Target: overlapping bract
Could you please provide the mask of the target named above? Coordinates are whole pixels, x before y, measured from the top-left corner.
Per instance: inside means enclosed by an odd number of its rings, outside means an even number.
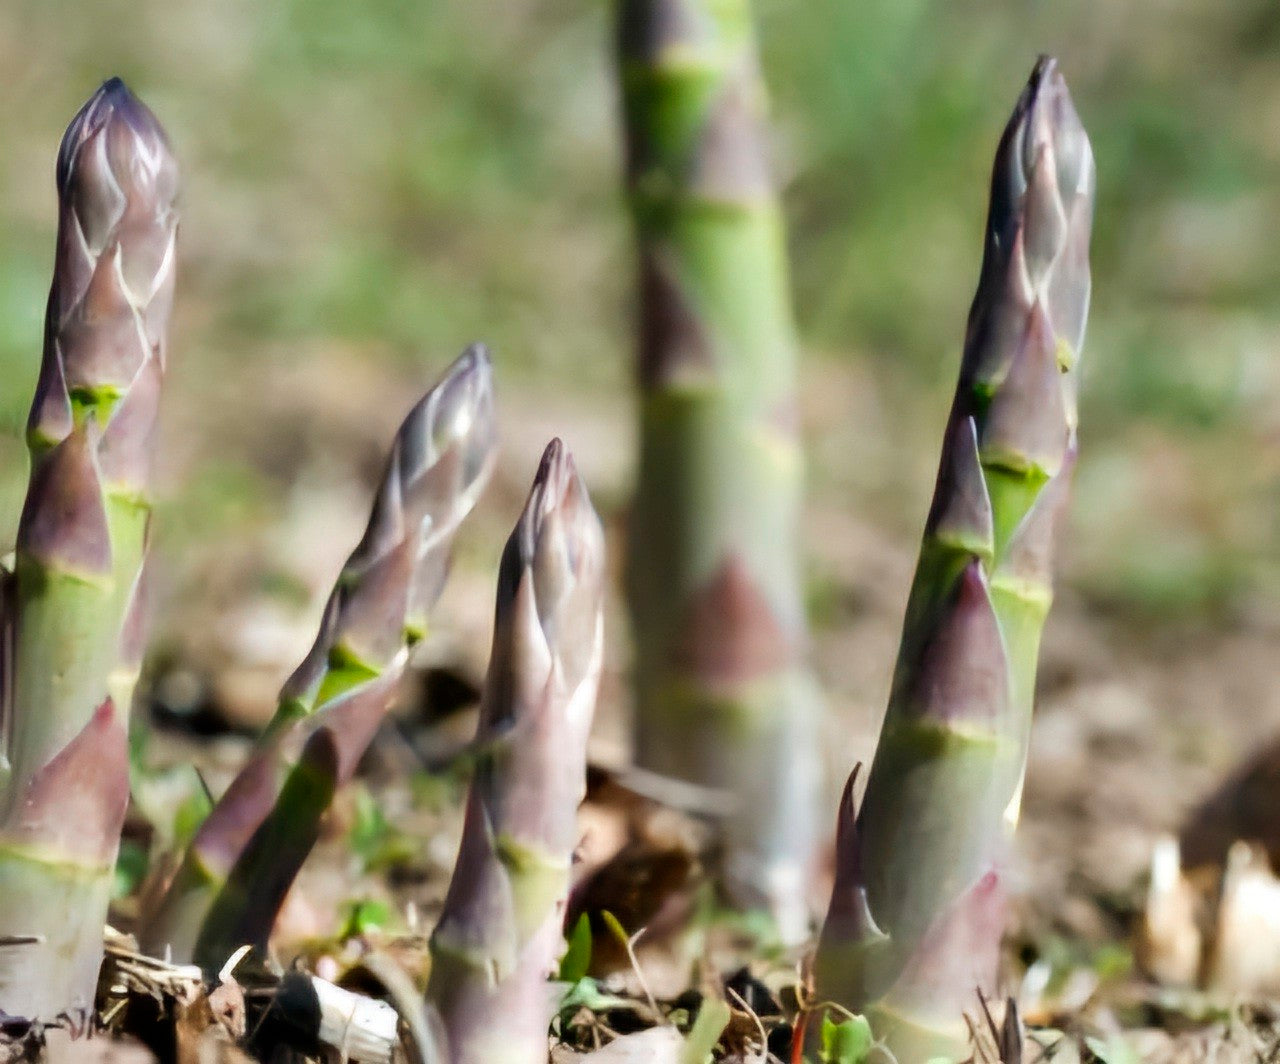
[[[91,1006],[116,849],[128,792],[125,726],[138,669],[144,624],[142,574],[148,534],[150,466],[174,281],[177,169],[160,124],[117,78],[105,83],[74,118],[62,140],[56,171],[60,216],[41,367],[27,428],[33,469],[17,535],[15,567],[5,597],[3,744],[0,771],[0,936],[33,936],[33,944],[0,950],[0,1010],[43,1018]]]
[[[839,871],[815,964],[819,995],[867,1014],[902,1064],[943,1056],[963,1057],[967,1039],[962,1017],[976,1003],[975,989],[994,990],[1003,915],[1004,848],[1016,820],[1030,726],[1040,632],[1052,598],[1052,549],[1075,461],[1079,360],[1089,296],[1088,250],[1095,179],[1091,149],[1053,59],[1038,62],[997,150],[981,279],[971,312],[961,371],[908,608],[890,700],[860,813],[853,818],[851,779],[836,845]]]
[[[104,481],[145,488],[158,386],[166,361],[166,328],[174,294],[177,170],[164,132],[149,110],[116,78],[105,83],[76,116],[63,137],[56,170],[60,212],[55,270],[47,311],[44,355],[27,429],[33,452],[39,454],[69,437],[91,412],[103,436],[99,446]]]
[[[568,451],[557,439],[548,446],[523,513],[503,552],[498,582],[494,640],[476,741],[483,753],[469,792],[461,847],[442,914],[431,940],[433,962],[427,996],[443,1018],[451,1064],[545,1064],[553,1000],[545,983],[563,947],[562,928],[572,853],[577,843],[576,811],[585,791],[586,745],[596,702],[603,647],[604,542],[602,529]]]
[[[808,639],[802,599],[798,536],[803,467],[795,403],[796,349],[782,216],[769,167],[766,97],[748,0],[627,0],[619,5],[618,30],[629,193],[639,252],[640,459],[628,556],[628,588],[636,647],[636,758],[639,768],[728,796],[736,810],[725,822],[725,879],[738,903],[772,910],[783,938],[799,942],[810,930],[806,887],[820,828],[819,696],[807,661]]]
[[[364,536],[346,563],[327,604],[313,649],[282,688],[280,707],[257,750],[197,832],[159,912],[144,931],[148,948],[217,969],[240,944],[264,945],[281,902],[318,832],[320,819],[335,789],[350,779],[394,695],[412,645],[425,631],[426,616],[443,587],[453,535],[483,489],[492,467],[496,444],[491,363],[479,345],[469,348],[408,414],[395,438]]]

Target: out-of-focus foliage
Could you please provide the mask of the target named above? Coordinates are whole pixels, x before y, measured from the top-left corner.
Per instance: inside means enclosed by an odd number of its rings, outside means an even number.
[[[1110,604],[1224,603],[1251,591],[1276,534],[1280,368],[1280,15],[1268,0],[1137,0],[1127,4],[1014,0],[760,0],[759,11],[789,213],[797,309],[812,374],[827,360],[858,365],[879,415],[825,443],[824,423],[813,426],[815,491],[832,489],[897,534],[918,531],[978,263],[988,163],[1005,113],[1038,50],[1057,53],[1095,144],[1099,168],[1095,287],[1081,425],[1087,445],[1078,478],[1070,578]],[[506,370],[558,375],[590,393],[628,384],[631,265],[622,196],[607,2],[489,0],[465,3],[209,0],[12,0],[0,12],[0,380],[0,511],[15,516],[22,455],[17,436],[37,362],[54,215],[49,158],[67,114],[106,74],[121,73],[164,117],[189,178],[169,414],[178,497],[167,536],[207,535],[272,502],[261,455],[270,449],[251,434],[226,443],[218,421],[293,365],[360,366],[408,379],[476,335],[489,339]]]

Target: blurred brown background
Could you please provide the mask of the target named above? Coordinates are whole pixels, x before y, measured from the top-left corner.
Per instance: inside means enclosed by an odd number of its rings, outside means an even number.
[[[796,307],[806,353],[802,394],[810,458],[808,589],[818,665],[832,702],[832,762],[842,770],[867,751],[884,698],[981,247],[988,166],[1002,124],[1038,51],[1058,54],[1096,148],[1099,194],[1076,503],[1043,657],[1041,706],[1024,835],[1036,888],[1121,889],[1145,863],[1153,830],[1169,825],[1243,752],[1280,728],[1280,594],[1275,563],[1280,522],[1280,9],[1271,1],[759,0],[759,16],[790,227]],[[179,298],[168,388],[159,535],[162,570],[155,671],[176,703],[204,684],[223,711],[251,723],[308,640],[321,595],[357,535],[380,450],[416,394],[469,339],[487,339],[498,364],[506,448],[499,476],[460,548],[459,572],[426,655],[476,674],[482,663],[496,553],[545,438],[559,432],[576,449],[603,511],[619,524],[632,469],[630,236],[621,196],[609,5],[601,2],[341,0],[7,0],[0,14],[0,540],[11,541],[26,467],[20,432],[36,370],[54,227],[53,160],[62,126],[101,79],[120,73],[163,119],[185,171]],[[614,609],[614,677],[626,667],[622,611]],[[623,733],[616,711],[603,724],[604,747]]]

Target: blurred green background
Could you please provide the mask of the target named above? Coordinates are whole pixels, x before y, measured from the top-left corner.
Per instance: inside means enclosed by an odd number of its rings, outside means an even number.
[[[54,228],[53,159],[61,128],[102,78],[120,73],[165,122],[185,171],[179,300],[168,389],[166,535],[174,552],[277,519],[300,452],[352,438],[372,456],[417,389],[470,338],[489,340],[503,373],[504,401],[517,407],[553,394],[565,418],[608,415],[617,462],[586,454],[608,506],[622,503],[629,459],[630,241],[621,195],[609,4],[594,0],[306,0],[5,0],[0,10],[0,446],[5,539],[10,538],[25,467],[19,435],[36,369]],[[1251,611],[1274,593],[1280,406],[1280,8],[1274,1],[759,0],[758,11],[790,228],[796,307],[806,354],[806,414],[814,505],[850,514],[911,554],[922,522],[979,257],[990,159],[1002,125],[1039,50],[1058,54],[1096,149],[1099,189],[1080,469],[1066,582],[1087,604],[1152,623],[1171,610]],[[813,599],[824,600],[819,559]]]

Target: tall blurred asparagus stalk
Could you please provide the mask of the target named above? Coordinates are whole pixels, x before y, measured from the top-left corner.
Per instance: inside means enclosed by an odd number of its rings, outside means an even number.
[[[808,931],[803,889],[818,830],[817,692],[804,661],[806,641],[796,539],[803,471],[795,401],[795,349],[782,221],[766,158],[765,101],[748,0],[621,0],[619,30],[629,189],[640,255],[641,454],[630,544],[629,592],[636,642],[636,757],[641,768],[733,793],[738,808],[729,825],[727,874],[741,901],[772,907],[785,936],[798,939]]]
[[[432,964],[427,998],[439,1011],[447,1033],[449,1064],[546,1064],[553,1000],[546,982],[563,947],[562,931],[571,857],[578,840],[575,812],[585,792],[586,746],[596,701],[603,646],[602,598],[604,551],[602,528],[568,452],[557,439],[547,447],[523,513],[504,550],[499,571],[494,640],[477,737],[485,755],[478,764],[469,795],[460,851],[442,914],[431,940]]]
[[[314,647],[282,689],[279,708],[248,764],[234,780],[197,833],[159,909],[142,929],[146,949],[216,971],[242,943],[264,947],[284,896],[313,845],[334,791],[351,777],[394,696],[412,646],[425,632],[427,615],[443,588],[455,531],[475,503],[491,472],[496,445],[491,364],[487,352],[479,344],[467,350],[410,412],[397,433],[364,536],[346,564],[329,599]]]
[[[43,1018],[92,1005],[116,850],[128,794],[126,739],[127,714],[138,671],[142,628],[141,577],[148,536],[151,447],[166,353],[165,334],[174,288],[177,170],[160,124],[117,78],[100,87],[73,120],[62,140],[56,172],[60,211],[54,274],[47,310],[44,353],[27,429],[32,474],[20,523],[5,622],[8,631],[0,774],[0,939],[12,936],[20,944],[0,945],[0,1010]]]
[[[859,816],[852,813],[852,778],[843,805],[837,840],[837,880],[815,963],[817,996],[866,1014],[902,1064],[967,1055],[963,1013],[976,1004],[975,987],[993,992],[1003,923],[1002,857],[1016,821],[1027,752],[1040,633],[1052,599],[1052,554],[1075,460],[1079,363],[1090,291],[1088,254],[1095,181],[1092,151],[1054,60],[1040,59],[996,151],[983,267],[969,322],[958,385],[907,613],[886,717]]]

